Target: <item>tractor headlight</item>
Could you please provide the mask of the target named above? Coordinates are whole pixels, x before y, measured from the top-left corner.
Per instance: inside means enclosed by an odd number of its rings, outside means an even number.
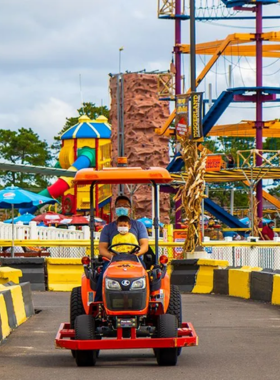
[[[131,290],[135,289],[136,290],[141,289],[145,289],[146,285],[146,281],[144,276],[143,278],[138,279],[132,282],[130,289]]]
[[[105,282],[106,286],[106,289],[111,290],[121,290],[121,286],[120,286],[119,282],[111,279],[106,278]]]

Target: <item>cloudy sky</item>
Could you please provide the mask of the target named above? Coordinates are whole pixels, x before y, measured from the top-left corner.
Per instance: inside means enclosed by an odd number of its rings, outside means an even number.
[[[122,59],[122,70],[136,71],[144,69],[149,70],[166,70],[169,66],[174,38],[174,22],[157,19],[157,0],[21,0],[0,0],[1,9],[0,16],[0,87],[0,118],[1,128],[16,130],[21,127],[31,128],[50,143],[63,126],[66,117],[74,116],[81,103],[79,77],[81,73],[83,97],[84,101],[91,101],[99,105],[103,104],[110,105],[108,89],[108,73],[116,73],[119,69],[119,48],[123,46]],[[229,63],[233,65],[234,86],[253,85],[255,64],[254,60],[229,58],[221,60],[213,69],[206,82],[201,85],[201,91],[207,91],[208,83],[212,83],[214,97],[227,87],[226,81]],[[197,42],[226,38],[229,33],[240,33],[253,32],[253,22],[221,21],[215,25],[211,23],[197,23]],[[280,62],[274,59],[267,61],[264,70],[266,85],[279,85]],[[220,120],[229,122],[250,118],[253,109],[232,109]],[[280,20],[270,20],[265,23],[265,31],[280,30]],[[186,85],[189,85],[189,56],[184,57],[184,72],[186,76]],[[265,111],[271,118],[280,117],[279,108],[271,108]],[[189,43],[188,21],[183,28],[183,42]],[[198,72],[201,70],[204,60],[210,57],[197,57]],[[271,6],[267,12],[280,14],[280,6]]]

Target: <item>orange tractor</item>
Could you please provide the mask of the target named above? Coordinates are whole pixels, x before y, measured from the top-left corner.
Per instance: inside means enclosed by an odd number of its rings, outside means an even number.
[[[182,322],[181,309],[181,298],[178,288],[170,284],[170,280],[167,270],[168,257],[164,255],[159,256],[158,235],[159,228],[158,213],[158,185],[172,182],[169,171],[161,168],[153,168],[146,170],[139,168],[104,168],[103,170],[83,169],[76,174],[75,181],[78,185],[90,184],[91,236],[91,258],[87,256],[82,258],[85,273],[82,277],[82,285],[73,289],[71,294],[70,317],[70,323],[62,323],[56,337],[56,347],[71,349],[78,366],[91,366],[95,365],[100,350],[117,349],[141,349],[146,348],[153,349],[159,365],[166,366],[176,365],[177,359],[181,352],[182,347],[197,345],[198,339],[194,329],[191,323]],[[102,286],[103,302],[94,302],[98,277],[104,261],[94,257],[94,204],[93,199],[94,187],[99,184],[151,184],[154,192],[154,210],[155,248],[155,263],[149,268],[145,268],[139,259],[134,253],[139,250],[139,246],[131,244],[131,250],[128,254],[115,251],[116,244],[108,248],[114,255],[104,274]]]

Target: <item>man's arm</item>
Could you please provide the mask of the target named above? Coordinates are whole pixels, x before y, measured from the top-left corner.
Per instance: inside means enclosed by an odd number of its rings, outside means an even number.
[[[108,248],[110,244],[110,232],[109,225],[106,225],[102,230],[101,232],[99,244],[99,255],[107,258],[110,259],[113,257],[113,253],[111,252],[109,252]]]
[[[149,240],[145,238],[141,238],[143,239],[139,239],[140,250],[137,252],[137,256],[140,256],[144,254],[148,251],[148,244]]]
[[[99,255],[103,257],[105,257],[109,259],[111,259],[113,257],[113,253],[108,251],[109,244],[105,242],[99,242]]]

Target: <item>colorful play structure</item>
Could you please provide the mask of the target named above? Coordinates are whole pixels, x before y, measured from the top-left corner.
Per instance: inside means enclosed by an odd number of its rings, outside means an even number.
[[[206,182],[225,182],[242,181],[249,186],[256,185],[256,193],[258,213],[258,217],[262,219],[263,207],[263,197],[280,209],[280,202],[262,189],[262,179],[273,179],[279,177],[279,160],[277,166],[266,159],[266,153],[263,149],[263,137],[280,137],[279,120],[263,121],[263,103],[279,101],[280,88],[263,86],[263,58],[280,58],[280,32],[271,32],[263,33],[263,20],[278,18],[280,16],[263,16],[263,5],[277,4],[277,0],[248,1],[244,0],[224,0],[218,4],[212,1],[211,6],[207,0],[205,8],[200,4],[196,12],[195,21],[213,21],[230,19],[255,20],[256,29],[255,33],[231,34],[224,39],[195,45],[193,52],[198,55],[210,55],[211,57],[197,77],[195,87],[199,86],[219,59],[226,56],[237,57],[235,56],[256,57],[256,77],[255,86],[246,87],[228,88],[221,92],[217,99],[211,99],[212,104],[208,111],[204,113],[202,122],[203,130],[203,136],[232,136],[237,137],[256,136],[256,149],[254,153],[254,160],[245,160],[248,164],[236,169],[225,169],[222,164],[217,171],[212,171],[209,167],[205,178]],[[175,36],[174,53],[175,59],[173,72],[161,74],[159,80],[159,95],[162,100],[175,100],[177,95],[182,93],[182,54],[191,54],[192,45],[182,44],[181,39],[181,22],[190,19],[190,15],[186,12],[184,0],[160,0],[158,4],[158,18],[163,19],[170,19],[175,21]],[[247,102],[255,103],[256,115],[255,121],[243,121],[239,123],[219,126],[216,123],[232,102],[238,103]],[[205,199],[205,209],[229,226],[235,228],[244,227],[243,223],[209,199]],[[172,124],[176,115],[176,109],[173,110],[165,124],[155,132],[160,135],[172,136],[176,135],[176,127]],[[177,153],[168,167],[169,172],[175,173],[174,178],[179,178],[184,175],[181,171],[183,167],[183,162],[180,152]],[[223,4],[223,12],[219,14],[220,9]],[[186,93],[191,95],[191,88]],[[210,93],[208,101],[210,104]]]
[[[106,117],[100,116],[95,120],[90,120],[85,114],[79,118],[79,123],[71,127],[61,136],[62,146],[59,155],[59,160],[55,167],[75,172],[84,168],[94,168],[98,170],[111,165],[111,127]],[[40,193],[41,194],[55,199],[62,196],[62,213],[65,215],[71,215],[89,210],[89,186],[85,186],[77,188],[77,185],[73,185],[71,177],[66,177],[62,176],[56,182]],[[99,185],[98,190],[95,195],[97,215],[107,220],[110,209],[111,189],[109,185]],[[36,212],[36,207],[27,211],[30,213]]]

